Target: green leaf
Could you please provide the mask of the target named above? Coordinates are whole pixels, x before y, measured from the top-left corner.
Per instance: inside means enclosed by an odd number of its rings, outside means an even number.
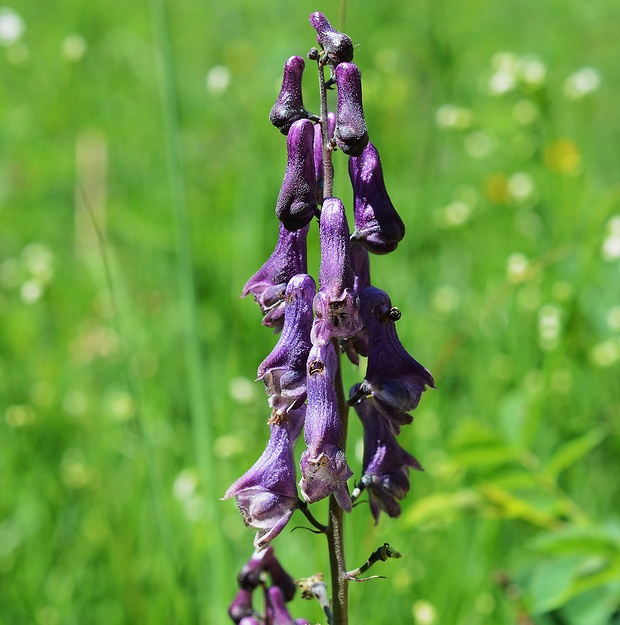
[[[453,493],[439,493],[420,499],[411,507],[407,511],[403,518],[405,523],[411,527],[417,527],[429,525],[445,524],[450,522],[461,512],[477,507],[480,503],[480,497],[475,491],[469,490],[463,490]]]
[[[528,586],[528,593],[531,604],[531,614],[537,614],[544,613],[563,605],[570,590],[580,559],[576,558],[561,558],[538,564],[533,571]]]
[[[601,442],[607,435],[607,431],[603,428],[599,427],[595,427],[584,435],[574,440],[570,441],[557,450],[548,463],[547,467],[550,473],[556,477],[562,472],[577,462]]]
[[[598,525],[594,526],[570,526],[557,531],[544,532],[531,542],[529,546],[537,551],[553,555],[571,556],[580,555],[599,555],[620,557],[620,542],[617,536],[606,531],[605,526]]]

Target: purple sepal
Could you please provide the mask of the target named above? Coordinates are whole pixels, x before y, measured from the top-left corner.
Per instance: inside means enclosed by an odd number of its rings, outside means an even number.
[[[305,501],[312,503],[334,494],[337,502],[346,511],[351,511],[351,501],[346,482],[352,476],[352,472],[348,466],[345,453],[341,448],[342,427],[334,383],[337,366],[337,356],[332,343],[322,346],[313,346],[308,357],[308,375],[307,386],[308,406],[304,429],[304,436],[307,448],[301,455],[300,464],[302,476],[300,483],[300,490]]]
[[[315,173],[317,182],[317,203],[322,205],[323,199],[323,185],[324,179],[323,156],[322,133],[321,124],[318,123],[314,125],[314,142],[313,146],[314,156]],[[336,115],[332,112],[328,112],[327,118],[328,122],[328,137],[330,140],[333,136],[336,120]]]
[[[250,559],[242,568],[238,575],[237,580],[239,588],[251,591],[258,587],[262,582],[261,578],[262,574],[265,569],[265,559],[273,549],[270,547],[262,551],[255,551]]]
[[[359,156],[352,156],[349,160],[349,173],[354,193],[354,216],[355,230],[351,236],[352,240],[358,241],[370,251],[376,254],[385,254],[394,250],[405,235],[405,227],[394,207],[386,190],[379,154],[374,145],[370,141]]]
[[[263,380],[269,399],[269,404],[273,411],[281,414],[302,404],[306,395],[306,364],[311,345],[310,333],[313,322],[313,314],[312,305],[316,290],[314,279],[306,274],[299,274],[290,279],[286,289],[283,330],[278,342],[270,354],[260,365],[257,372],[257,380]]]
[[[228,610],[228,614],[235,624],[240,624],[244,619],[255,616],[255,613],[252,603],[252,591],[242,588],[240,588]]]
[[[266,614],[266,621],[272,625],[295,625],[295,624],[286,606],[285,598],[281,590],[278,586],[272,586],[267,589],[265,594]]]
[[[336,145],[342,152],[350,156],[359,156],[368,143],[368,133],[363,110],[362,98],[361,75],[356,65],[352,63],[341,63],[336,67],[334,75],[338,90],[337,117],[334,138]]]
[[[253,466],[228,489],[223,499],[235,497],[244,522],[258,531],[253,544],[257,550],[264,549],[272,539],[280,533],[287,523],[297,505],[297,493],[293,449],[305,417],[306,408],[303,404],[298,410],[290,410],[282,419],[280,423],[272,421],[270,425],[270,439],[262,455]]]
[[[388,411],[395,409],[406,412],[416,409],[421,395],[427,387],[436,388],[432,375],[404,349],[398,337],[394,322],[390,316],[391,302],[387,293],[374,287],[367,287],[361,292],[360,311],[369,336],[368,361],[366,376],[358,391],[359,396],[370,395],[375,399],[379,408]]]
[[[314,132],[313,123],[307,119],[300,119],[291,125],[287,138],[287,164],[283,181],[276,205],[276,215],[287,230],[297,230],[304,227],[311,221],[317,210],[317,201],[316,178],[314,160]]]
[[[269,573],[273,585],[279,587],[282,592],[284,598],[287,602],[293,599],[297,589],[295,581],[286,571],[275,556],[273,547],[269,546],[266,550],[267,554],[264,561],[265,570]]]
[[[349,262],[349,231],[344,206],[338,198],[331,197],[325,199],[320,219],[320,234],[321,260],[319,274],[320,288],[314,299],[314,310],[316,317],[311,333],[312,344],[326,345],[332,337],[341,338],[349,338],[355,335],[362,325],[359,309],[359,299],[354,291],[354,275]]]
[[[275,126],[284,134],[287,135],[292,124],[300,119],[305,119],[309,118],[309,114],[304,107],[302,91],[302,77],[305,66],[305,62],[303,58],[299,56],[292,56],[287,61],[284,67],[282,87],[278,97],[270,112],[269,116],[271,123]]]
[[[251,293],[259,306],[263,315],[262,325],[273,328],[277,331],[281,329],[284,321],[285,293],[287,284],[294,275],[307,273],[307,236],[309,225],[292,233],[280,224],[278,241],[272,254],[263,265],[248,281],[242,290],[242,298]]]
[[[309,18],[310,24],[317,32],[317,40],[328,57],[329,61],[333,65],[353,59],[354,49],[352,41],[349,36],[334,29],[323,13],[317,11],[312,13]]]
[[[376,522],[378,522],[380,511],[384,511],[391,517],[398,517],[402,511],[399,502],[404,499],[409,489],[409,469],[423,470],[418,461],[398,444],[390,423],[379,413],[373,400],[369,398],[354,407],[362,423],[364,431],[364,448],[362,477],[358,490],[368,489],[371,511]]]

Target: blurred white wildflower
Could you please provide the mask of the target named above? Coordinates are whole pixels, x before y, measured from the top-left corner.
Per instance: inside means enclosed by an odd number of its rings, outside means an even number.
[[[515,283],[523,282],[526,278],[530,267],[529,261],[525,255],[521,253],[515,253],[508,256],[506,268],[507,277],[510,282]]]
[[[436,622],[437,616],[437,611],[433,604],[425,600],[417,600],[412,607],[412,612],[414,619],[416,625],[432,625]]]
[[[466,135],[464,139],[464,146],[467,153],[474,158],[483,158],[491,154],[494,148],[493,142],[490,136],[483,130],[476,130]]]
[[[508,182],[508,192],[510,197],[517,202],[520,203],[526,202],[532,198],[535,192],[535,187],[533,177],[524,172],[517,172],[509,177]]]
[[[517,56],[509,52],[499,52],[494,55],[491,63],[494,71],[488,80],[487,87],[490,94],[495,95],[501,95],[510,92],[516,87],[519,69]]]
[[[601,78],[599,72],[595,68],[589,67],[585,67],[578,70],[566,78],[563,87],[563,92],[566,97],[573,100],[578,100],[590,94],[599,89],[601,82]]]
[[[208,92],[214,95],[218,95],[224,93],[227,89],[230,83],[231,75],[229,68],[223,65],[215,65],[207,72],[206,79],[206,87]]]
[[[614,337],[601,342],[592,347],[589,354],[589,359],[593,365],[601,368],[613,366],[620,358],[620,337]]]
[[[246,449],[249,442],[243,435],[237,432],[237,433],[226,434],[219,437],[214,441],[214,454],[219,458],[225,459],[242,453]]]
[[[194,495],[198,482],[198,475],[195,469],[189,468],[185,468],[177,476],[173,484],[173,493],[177,500],[181,501],[189,499]]]
[[[513,116],[517,122],[525,126],[533,123],[538,118],[539,114],[538,108],[536,106],[532,101],[524,98],[517,101],[512,108]]]
[[[619,306],[615,306],[610,309],[607,314],[607,324],[610,329],[614,331],[620,331],[620,304]]]
[[[467,129],[473,124],[473,113],[470,109],[450,104],[444,104],[436,112],[435,118],[437,126],[444,129]]]
[[[109,389],[105,395],[105,402],[110,412],[112,419],[120,422],[129,420],[134,414],[135,409],[133,400],[131,396],[126,390],[116,389]]]
[[[471,206],[462,200],[455,200],[440,210],[438,214],[439,223],[442,227],[449,228],[463,225],[469,218],[471,216],[472,210]]]
[[[25,24],[23,20],[13,9],[6,7],[2,7],[0,10],[0,45],[9,46],[14,44],[20,40],[25,31]]]
[[[607,233],[602,245],[602,255],[605,261],[612,261],[620,258],[620,215],[615,215],[607,222]]]
[[[43,289],[41,285],[36,281],[31,279],[25,281],[20,288],[20,296],[23,302],[27,304],[31,304],[34,303],[40,299],[43,293]]]
[[[460,302],[460,295],[457,289],[450,285],[444,285],[435,289],[431,296],[431,305],[434,310],[440,313],[448,313],[454,311],[458,306]]]
[[[85,40],[80,34],[70,34],[62,41],[62,52],[65,59],[70,62],[76,62],[83,58],[87,50],[87,45]]]
[[[53,252],[45,245],[37,241],[26,246],[22,252],[22,257],[29,272],[33,279],[34,279],[44,286],[53,278],[54,272],[53,264],[54,260]]]
[[[231,397],[238,402],[246,404],[251,403],[254,399],[257,386],[253,380],[240,376],[238,376],[231,379],[229,383],[229,392]]]
[[[538,324],[539,346],[545,351],[550,351],[558,346],[562,327],[561,310],[556,304],[547,304],[540,308],[538,315]]]
[[[519,58],[518,65],[519,75],[523,84],[532,89],[538,89],[544,84],[547,73],[547,69],[545,65],[537,56],[530,55]]]

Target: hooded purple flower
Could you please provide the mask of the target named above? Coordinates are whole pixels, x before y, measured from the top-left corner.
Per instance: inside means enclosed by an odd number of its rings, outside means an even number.
[[[283,330],[278,342],[272,352],[260,365],[257,372],[257,379],[264,381],[269,400],[269,404],[274,412],[282,413],[299,406],[306,398],[306,360],[311,347],[310,332],[313,321],[312,303],[316,292],[314,279],[306,274],[300,274],[291,278],[286,289]]]
[[[308,375],[307,386],[308,406],[304,430],[304,436],[308,448],[301,455],[300,464],[302,475],[300,490],[305,501],[313,503],[333,494],[341,507],[347,511],[351,511],[351,502],[346,482],[353,474],[347,464],[345,453],[341,448],[342,427],[334,383],[337,366],[337,356],[332,343],[323,346],[313,346],[308,358]]]
[[[242,588],[240,588],[229,608],[228,613],[233,622],[237,624],[241,623],[245,619],[252,617],[255,615],[252,602],[252,591]]]
[[[362,324],[359,312],[358,298],[354,292],[354,275],[349,262],[349,231],[344,206],[338,198],[325,198],[321,212],[320,228],[321,260],[319,274],[320,288],[314,300],[314,309],[316,317],[310,337],[314,345],[326,345],[332,337],[349,338],[356,334]]]
[[[307,119],[300,119],[291,125],[287,138],[287,152],[288,156],[286,169],[276,206],[276,215],[287,230],[297,230],[304,227],[311,221],[317,210],[317,188],[314,160],[314,132],[313,123]]]
[[[248,617],[244,617],[241,621],[240,620],[238,625],[264,625],[264,620],[262,619],[257,618],[253,616],[246,616]]]
[[[294,275],[307,272],[307,236],[309,225],[292,233],[280,224],[278,240],[274,251],[265,263],[248,281],[242,290],[242,298],[251,293],[261,309],[263,316],[263,325],[274,328],[276,331],[281,329],[284,321],[285,293],[287,284]]]
[[[409,489],[409,468],[423,470],[418,461],[398,444],[391,426],[377,409],[372,399],[367,399],[354,407],[363,425],[364,437],[363,475],[359,485],[354,492],[354,496],[358,495],[364,488],[368,489],[371,511],[377,523],[381,509],[391,517],[398,517],[401,512],[399,501],[404,499]]]
[[[370,141],[359,156],[352,156],[349,160],[349,171],[354,193],[354,216],[355,230],[352,235],[352,240],[357,240],[370,251],[376,254],[384,254],[394,250],[405,234],[405,228],[389,197],[385,186],[381,164],[378,152]]]
[[[361,75],[356,65],[352,63],[341,63],[336,67],[334,76],[338,89],[337,118],[334,136],[337,147],[344,153],[350,156],[359,156],[368,143],[368,133],[363,111],[362,98]]]
[[[293,449],[302,427],[305,416],[306,408],[303,404],[299,409],[289,412],[280,423],[272,422],[270,426],[270,438],[265,450],[254,465],[228,489],[223,499],[235,497],[245,523],[258,531],[254,541],[255,548],[260,550],[266,547],[271,540],[281,532],[290,518],[297,504],[297,493]]]
[[[314,157],[315,171],[317,183],[317,203],[322,205],[323,199],[323,183],[324,179],[323,160],[323,153],[322,130],[321,124],[317,123],[314,127]],[[330,140],[333,136],[336,120],[336,115],[332,112],[328,112],[327,118],[328,133],[328,137]]]
[[[361,314],[369,336],[368,363],[365,379],[352,400],[353,404],[365,396],[372,396],[378,408],[389,418],[396,411],[410,411],[415,409],[426,386],[435,388],[432,374],[406,352],[399,339],[391,313],[392,309],[389,296],[383,291],[374,287],[368,287],[363,290],[360,299]]]
[[[302,77],[305,66],[305,62],[303,58],[299,56],[292,56],[287,61],[284,67],[282,87],[278,97],[270,112],[269,118],[272,124],[278,128],[283,134],[287,135],[292,124],[300,119],[304,119],[309,118],[309,114],[304,107],[302,91]]]
[[[273,548],[270,546],[266,548],[267,554],[264,560],[264,568],[270,575],[272,584],[281,590],[285,601],[290,601],[294,598],[297,588],[295,581],[286,571],[275,556]]]
[[[310,23],[317,32],[317,40],[321,46],[328,58],[332,66],[345,61],[351,61],[353,58],[354,49],[352,41],[349,36],[334,29],[323,13],[317,11],[312,13],[309,18]]]
[[[295,625],[295,624],[287,608],[284,596],[281,590],[278,586],[271,586],[266,591],[265,601],[266,609],[266,620],[273,625]]]

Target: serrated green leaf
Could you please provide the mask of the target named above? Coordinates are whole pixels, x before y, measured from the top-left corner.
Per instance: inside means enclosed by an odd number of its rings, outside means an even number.
[[[577,462],[601,442],[607,435],[607,431],[599,426],[591,430],[584,435],[567,443],[558,449],[548,462],[547,467],[550,473],[556,477],[562,472]]]

